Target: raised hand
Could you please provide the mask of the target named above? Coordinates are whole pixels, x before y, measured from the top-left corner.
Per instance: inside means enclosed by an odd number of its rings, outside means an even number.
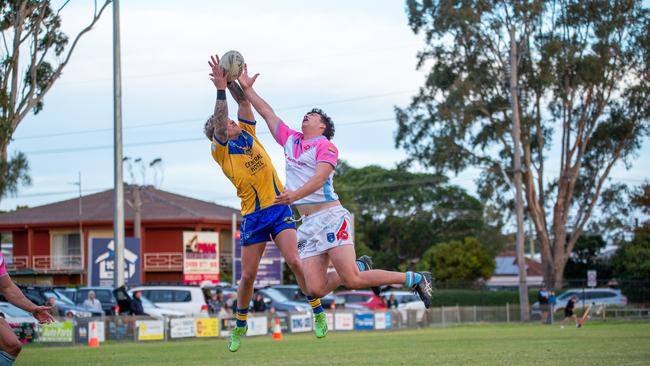
[[[226,71],[221,67],[220,67],[218,54],[213,56],[211,56],[211,60],[207,62],[211,68],[212,72],[209,74],[213,83],[218,90],[225,90],[227,86],[227,82]]]
[[[255,74],[252,78],[248,75],[247,64],[244,64],[244,68],[242,73],[238,79],[239,83],[243,89],[252,87],[254,83],[259,75],[259,73]]]

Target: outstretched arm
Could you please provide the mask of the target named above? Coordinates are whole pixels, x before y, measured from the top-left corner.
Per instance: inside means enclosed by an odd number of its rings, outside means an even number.
[[[47,306],[37,306],[24,296],[21,290],[16,286],[8,275],[0,276],[0,291],[7,301],[16,306],[28,312],[32,313],[37,320],[42,323],[49,323],[55,321],[48,311],[51,308]]]
[[[314,192],[325,184],[326,181],[334,169],[334,167],[329,163],[323,162],[319,162],[316,167],[315,175],[311,178],[301,187],[295,191],[286,191],[276,197],[274,201],[275,204],[290,204],[300,199],[305,197]]]
[[[227,141],[228,108],[227,105],[225,90],[227,86],[227,79],[225,70],[219,66],[219,61],[218,54],[214,56],[211,56],[211,60],[208,62],[211,68],[212,72],[210,73],[211,79],[217,90],[217,99],[215,105],[213,116],[208,121],[209,126],[206,126],[206,130],[212,129],[213,135],[217,137],[220,141]]]
[[[254,121],[254,116],[252,107],[250,102],[246,98],[245,93],[237,82],[233,81],[234,82],[228,82],[227,86],[232,96],[239,105],[238,114],[238,118],[249,121]]]
[[[248,74],[247,65],[244,63],[244,71],[238,80],[243,90],[246,97],[255,109],[262,117],[265,121],[273,137],[277,140],[277,132],[278,126],[281,121],[279,117],[275,113],[269,104],[260,97],[253,88],[253,85],[259,74],[255,74],[252,78]]]

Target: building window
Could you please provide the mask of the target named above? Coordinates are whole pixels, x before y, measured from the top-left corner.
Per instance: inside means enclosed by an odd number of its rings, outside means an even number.
[[[52,240],[51,263],[52,268],[74,268],[81,267],[81,259],[82,255],[81,250],[80,235],[77,233],[68,233],[64,234],[53,234]]]

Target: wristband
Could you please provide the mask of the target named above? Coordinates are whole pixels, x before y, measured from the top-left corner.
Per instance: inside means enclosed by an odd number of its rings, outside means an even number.
[[[217,90],[217,100],[226,100],[226,94],[225,89],[223,90]]]

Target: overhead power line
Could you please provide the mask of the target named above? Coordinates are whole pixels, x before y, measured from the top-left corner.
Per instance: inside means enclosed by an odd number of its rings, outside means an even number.
[[[293,110],[318,106],[338,104],[358,101],[385,97],[390,96],[411,93],[416,91],[410,90],[399,91],[379,94],[375,94],[327,101],[322,102],[298,105],[281,107],[274,110],[278,111]],[[114,128],[110,127],[109,128],[91,129],[72,131],[54,133],[31,135],[16,138],[14,141],[19,141],[32,139],[47,138],[95,133],[108,132],[112,132]],[[138,124],[123,127],[123,129],[134,129],[154,127],[192,122],[203,121],[208,118],[205,116],[175,120],[163,121],[150,123]]]
[[[87,146],[37,150],[25,152],[28,155],[34,155],[51,154],[75,152],[97,150],[112,149],[114,145],[110,144],[105,145]],[[153,141],[147,141],[132,143],[125,143],[123,147],[133,147],[154,145],[158,145],[187,142],[206,141],[206,137],[193,137],[191,138],[172,139]],[[347,123],[343,123],[337,124],[337,127],[342,127],[365,124],[384,123],[382,122],[394,121],[393,117],[379,119],[358,121]],[[269,131],[265,130],[257,133],[257,135],[265,135],[270,133]]]

